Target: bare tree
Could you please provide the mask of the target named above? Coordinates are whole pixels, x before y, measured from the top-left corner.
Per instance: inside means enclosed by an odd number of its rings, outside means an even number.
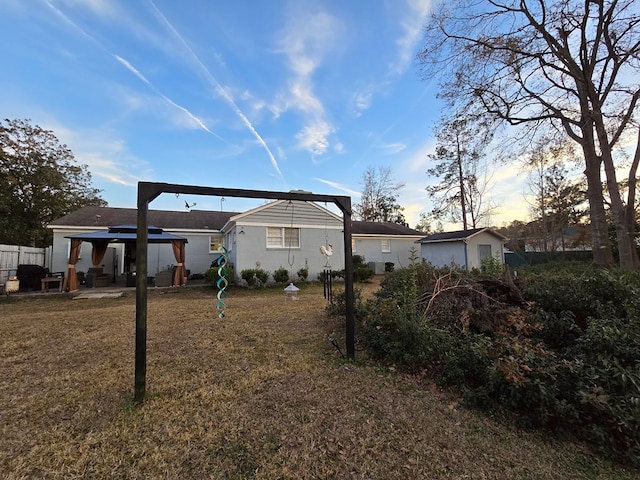
[[[425,47],[418,56],[428,76],[439,75],[442,80],[442,96],[453,103],[468,102],[471,97],[480,102],[486,111],[511,125],[530,126],[532,134],[539,125],[549,125],[561,131],[581,147],[584,160],[591,225],[594,259],[597,264],[608,265],[614,260],[608,236],[601,173],[604,169],[616,232],[621,266],[628,269],[637,268],[639,263],[634,241],[636,179],[640,154],[640,132],[636,116],[636,108],[640,94],[640,84],[637,80],[640,68],[640,6],[636,0],[463,0],[448,0],[435,9],[426,27]],[[625,170],[616,164],[615,149],[622,144],[634,151],[632,161]],[[617,178],[621,174],[626,176],[629,186],[626,198],[622,197]]]
[[[420,213],[418,222],[414,228],[418,231],[422,232],[426,234],[432,234],[432,228],[431,223],[432,219],[425,212]]]
[[[361,202],[354,205],[354,214],[361,220],[375,222],[388,222],[408,225],[402,212],[405,209],[397,203],[397,193],[399,189],[403,188],[405,184],[400,182],[395,182],[390,168],[380,166],[376,168],[370,165],[363,174],[363,189],[361,198]]]
[[[449,218],[455,222],[462,222],[464,230],[477,227],[480,221],[491,213],[486,204],[486,192],[488,184],[486,165],[483,161],[484,152],[491,140],[493,131],[481,117],[456,112],[452,117],[443,119],[438,127],[436,135],[437,143],[435,153],[428,156],[437,165],[427,170],[427,174],[440,179],[438,184],[427,187],[428,194],[436,206],[431,210],[431,216],[437,220]]]
[[[531,195],[532,226],[538,231],[535,240],[540,251],[555,251],[559,248],[565,250],[568,246],[565,241],[565,230],[570,226],[575,227],[581,220],[585,213],[583,209],[585,201],[583,182],[573,181],[564,165],[574,158],[573,144],[566,141],[555,142],[546,139],[534,146],[528,159],[529,175],[528,182]]]

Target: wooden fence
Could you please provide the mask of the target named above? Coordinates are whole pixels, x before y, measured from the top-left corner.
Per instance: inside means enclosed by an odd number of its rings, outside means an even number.
[[[0,244],[0,283],[5,283],[8,278],[16,275],[18,265],[23,264],[35,264],[45,267],[47,260],[47,248],[40,248],[12,245]]]

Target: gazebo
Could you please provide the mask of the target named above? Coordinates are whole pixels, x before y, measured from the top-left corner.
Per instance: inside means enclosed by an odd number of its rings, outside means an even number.
[[[71,240],[71,246],[69,259],[63,287],[64,291],[74,292],[78,290],[78,282],[75,267],[79,257],[81,244],[85,241],[92,243],[92,264],[94,268],[98,268],[104,257],[109,243],[123,243],[125,247],[125,271],[130,271],[132,265],[135,265],[137,233],[136,225],[120,225],[110,227],[106,230],[66,236]],[[185,284],[185,246],[187,242],[186,238],[164,232],[160,227],[148,226],[148,243],[166,243],[171,244],[177,264],[173,279],[173,286],[181,286]]]

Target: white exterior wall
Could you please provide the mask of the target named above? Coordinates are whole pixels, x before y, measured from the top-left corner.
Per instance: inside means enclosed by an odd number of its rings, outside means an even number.
[[[487,232],[483,232],[474,236],[467,240],[467,252],[469,265],[469,269],[481,267],[481,261],[479,251],[479,246],[482,244],[487,245],[491,245],[491,253],[494,258],[498,258],[504,265],[504,259],[503,244],[502,240]]]
[[[449,242],[429,243],[421,244],[421,257],[435,267],[448,267],[454,265],[460,268],[465,269],[467,265],[467,261],[465,253],[465,244],[461,241],[447,241]]]
[[[267,248],[267,226],[245,224],[239,223],[236,227],[236,243],[229,257],[229,261],[234,264],[236,282],[241,279],[241,270],[259,268],[272,273],[281,267],[291,271],[295,281],[297,271],[305,267],[309,270],[308,280],[316,280],[319,273],[323,271],[326,262],[325,258],[320,252],[320,246],[325,244],[325,228],[293,226],[300,229],[300,248]],[[344,259],[343,236],[342,229],[327,229],[328,243],[333,246],[333,254],[330,258],[330,265],[333,270],[344,270]],[[233,237],[231,231],[228,236]],[[239,233],[241,229],[245,234]]]
[[[189,270],[191,274],[204,274],[210,267],[212,262],[218,258],[219,254],[210,251],[210,236],[222,236],[222,234],[216,231],[203,230],[197,232],[174,229],[163,229],[164,232],[183,237],[187,239],[188,241],[185,247],[185,268]],[[164,270],[168,264],[176,265],[176,261],[171,248],[171,244],[160,244],[160,246],[168,249],[169,258],[165,256],[161,257],[170,259],[164,264],[160,263],[160,270]],[[151,256],[151,250],[154,244],[149,244],[148,263],[149,272],[155,271],[156,267],[156,262]]]
[[[393,263],[395,269],[404,268],[408,266],[411,262],[411,249],[414,249],[418,258],[420,254],[420,246],[414,242],[420,238],[419,236],[403,238],[379,236],[353,236],[354,255],[359,255],[364,257],[364,263],[375,262],[389,262]],[[390,252],[382,252],[382,239],[390,241]]]

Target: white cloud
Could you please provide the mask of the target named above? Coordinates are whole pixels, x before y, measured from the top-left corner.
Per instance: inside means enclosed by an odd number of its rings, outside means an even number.
[[[416,53],[416,47],[419,41],[422,37],[422,28],[425,22],[425,18],[431,7],[431,0],[408,0],[407,4],[407,8],[401,21],[401,27],[404,34],[396,40],[398,51],[396,60],[389,66],[390,74],[402,75],[409,67]],[[395,2],[392,8],[396,8]]]
[[[300,146],[315,155],[322,155],[328,149],[329,145],[328,136],[334,132],[333,127],[325,122],[319,121],[313,124],[305,126],[296,136]]]
[[[426,183],[428,179],[426,172],[429,167],[430,160],[428,155],[434,152],[436,144],[435,139],[430,138],[416,148],[411,150],[410,152],[406,152],[406,154],[402,161],[402,169],[408,176],[413,177],[416,175],[423,175]]]
[[[44,127],[54,132],[57,138],[71,149],[77,162],[88,165],[88,169],[96,183],[101,179],[113,184],[125,186],[135,186],[139,178],[152,178],[152,169],[149,163],[136,157],[129,152],[126,144],[123,140],[113,137],[109,131],[104,129],[94,130],[65,126],[54,120],[43,122]]]
[[[386,155],[395,155],[405,150],[407,146],[403,143],[397,142],[393,143],[391,143],[382,145],[382,149]]]
[[[288,83],[288,92],[278,95],[278,103],[271,108],[277,118],[285,111],[290,109],[302,113],[304,125],[296,137],[299,141],[299,146],[314,155],[322,155],[330,145],[329,136],[336,131],[327,118],[323,103],[316,94],[313,87],[313,75],[323,62],[341,35],[342,25],[336,18],[322,10],[308,11],[295,8],[289,14],[287,23],[279,38],[276,50],[285,55],[292,77]]]
[[[177,125],[184,125],[192,128],[197,126],[220,140],[226,141],[214,132],[210,130],[204,122],[185,107],[176,103],[155,88],[153,84],[132,65],[126,59],[114,54],[114,58],[137,77],[141,80],[158,95],[169,104],[181,112],[185,118],[180,119]]]
[[[350,102],[352,111],[356,117],[362,116],[362,112],[370,108],[373,102],[373,98],[375,87],[371,85],[363,88],[356,91],[352,96]]]

